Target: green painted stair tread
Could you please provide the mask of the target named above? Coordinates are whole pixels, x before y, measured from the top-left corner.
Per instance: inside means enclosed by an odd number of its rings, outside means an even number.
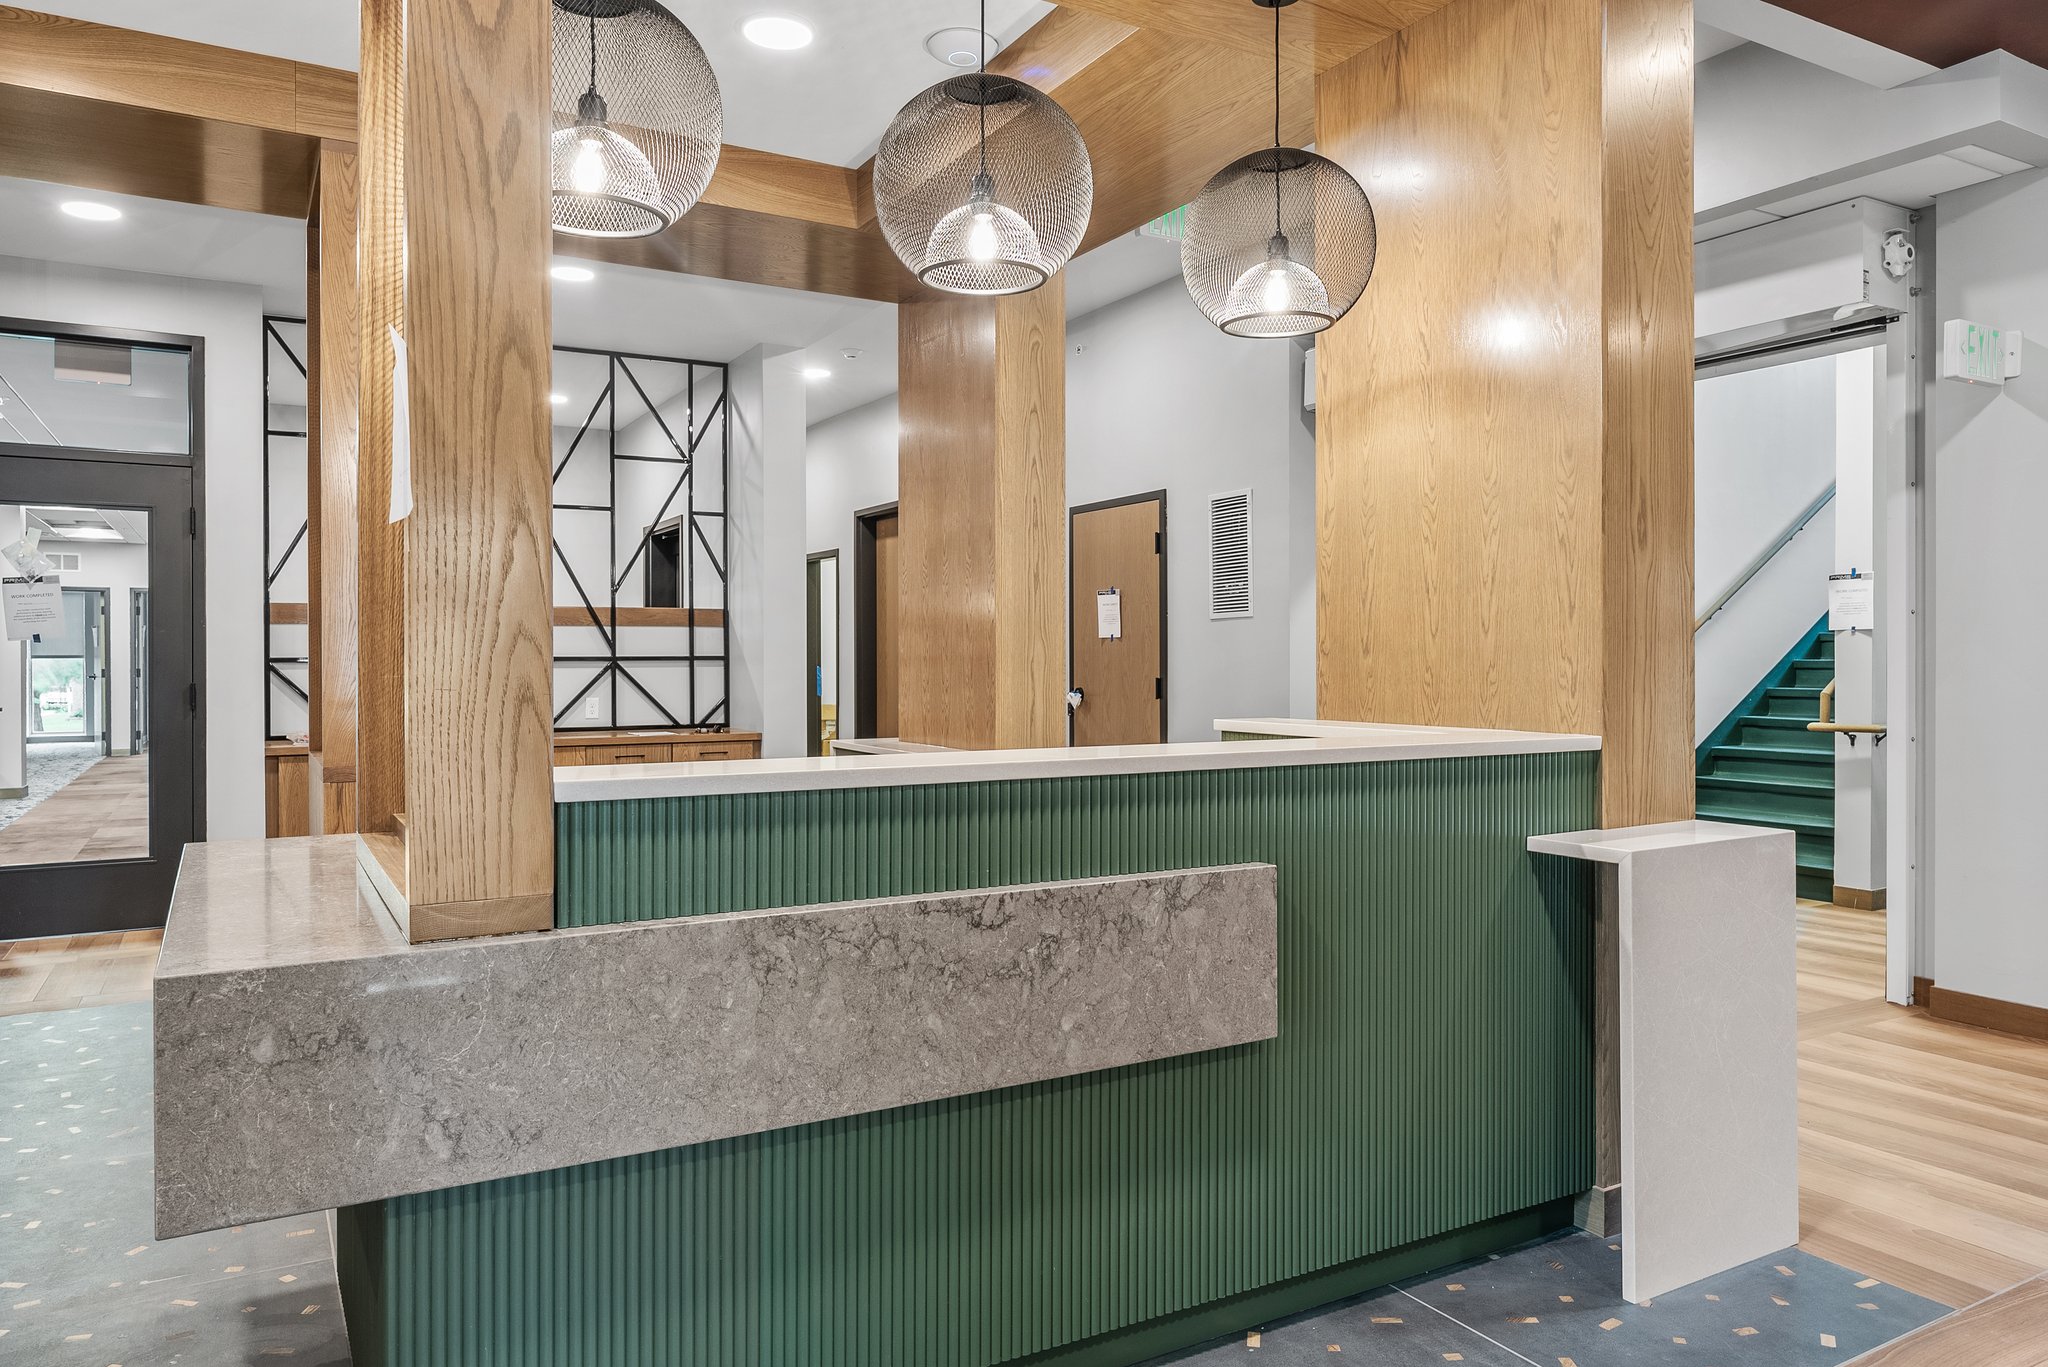
[[[1697,783],[1703,788],[1712,788],[1732,793],[1751,793],[1797,799],[1803,799],[1817,794],[1832,798],[1834,787],[1831,774],[1824,776],[1773,776],[1715,772],[1698,776]]]
[[[1790,813],[1779,810],[1764,810],[1756,803],[1704,801],[1697,804],[1697,815],[1703,819],[1738,824],[1790,830],[1800,835],[1832,840],[1834,825],[1832,817],[1815,814]]]
[[[1737,745],[1747,745],[1757,738],[1766,738],[1771,745],[1794,747],[1824,752],[1831,757],[1834,749],[1833,735],[1807,729],[1810,718],[1776,717],[1751,714],[1739,723],[1734,734]]]
[[[1831,750],[1813,747],[1774,746],[1758,744],[1749,746],[1733,745],[1715,746],[1708,755],[1699,778],[1742,776],[1808,779],[1832,789],[1833,757]]]

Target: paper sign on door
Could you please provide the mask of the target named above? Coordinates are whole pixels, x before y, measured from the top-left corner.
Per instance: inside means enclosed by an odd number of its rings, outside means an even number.
[[[1829,575],[1828,631],[1872,631],[1876,627],[1875,590],[1874,576],[1853,572]]]
[[[34,583],[10,579],[0,586],[0,609],[4,609],[5,640],[27,640],[38,633],[60,629],[62,622],[61,589],[55,580]]]
[[[1096,596],[1098,638],[1103,639],[1116,639],[1122,636],[1120,597],[1118,590],[1113,588],[1099,591]]]

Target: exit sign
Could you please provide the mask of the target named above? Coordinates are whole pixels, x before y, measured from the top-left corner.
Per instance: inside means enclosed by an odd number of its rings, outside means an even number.
[[[2001,385],[2020,374],[2022,334],[2016,331],[2007,331],[1960,319],[1945,322],[1942,378],[1977,384]]]

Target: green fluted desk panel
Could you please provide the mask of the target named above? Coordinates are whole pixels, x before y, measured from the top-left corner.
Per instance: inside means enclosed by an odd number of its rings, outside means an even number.
[[[978,1367],[1068,1348],[1104,1361],[1217,1329],[1219,1306],[1428,1240],[1460,1251],[1532,1232],[1524,1213],[1582,1192],[1592,1181],[1591,881],[1583,866],[1526,854],[1530,833],[1583,828],[1595,820],[1597,754],[1562,753],[656,799],[558,806],[558,921],[586,924],[1249,861],[1278,865],[1281,1029],[1275,1040],[824,1123],[353,1207],[341,1213],[342,1285],[358,1367],[807,1367]]]

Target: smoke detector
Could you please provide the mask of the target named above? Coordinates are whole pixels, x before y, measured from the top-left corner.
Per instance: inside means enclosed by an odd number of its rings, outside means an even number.
[[[965,70],[978,68],[986,60],[994,57],[999,48],[996,40],[984,31],[970,26],[944,28],[933,33],[924,42],[925,49],[932,57],[951,68]]]

